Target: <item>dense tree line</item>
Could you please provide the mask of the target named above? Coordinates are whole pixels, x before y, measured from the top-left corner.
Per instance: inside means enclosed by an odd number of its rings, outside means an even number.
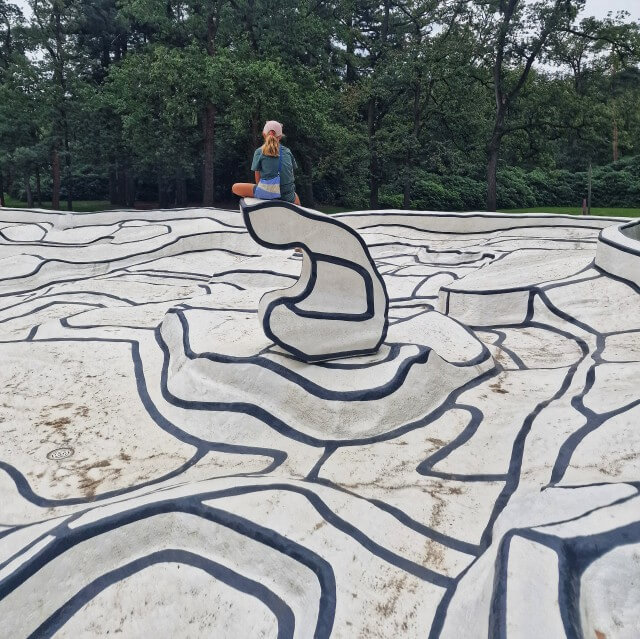
[[[304,204],[319,202],[355,207],[382,207],[459,209],[578,204],[586,190],[587,164],[595,165],[594,195],[600,205],[640,205],[640,40],[638,26],[617,15],[603,20],[579,17],[584,0],[213,0],[30,0],[28,15],[6,0],[0,0],[0,189],[24,198],[31,204],[47,200],[70,207],[74,199],[108,199],[115,205],[130,206],[137,200],[158,202],[162,207],[198,202],[209,205],[230,200],[230,184],[249,179],[249,161],[265,119],[281,120],[299,166],[297,185]]]

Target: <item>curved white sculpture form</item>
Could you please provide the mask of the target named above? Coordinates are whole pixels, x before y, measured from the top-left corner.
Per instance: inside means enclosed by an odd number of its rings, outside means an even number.
[[[214,209],[115,211],[82,215],[0,208],[0,387],[6,390],[0,402],[0,611],[2,637],[163,636],[265,636],[291,639],[377,636],[446,638],[639,637],[640,580],[640,299],[637,221],[585,216],[387,211],[341,214],[330,219],[352,226],[364,240],[389,293],[389,329],[377,353],[310,365],[271,342],[257,320],[256,299],[298,281],[314,256],[258,247],[237,211]],[[268,208],[263,214],[278,233],[276,218]],[[340,312],[355,312],[347,293]],[[292,237],[290,246],[303,245],[305,237]]]
[[[635,283],[640,286],[640,221],[637,220],[624,224],[610,226],[602,230],[599,234],[595,264],[609,274]]]
[[[240,203],[247,230],[257,243],[267,248],[292,250],[299,246],[303,251],[302,272],[297,282],[289,288],[271,291],[262,297],[259,304],[259,317],[266,335],[281,347],[307,362],[311,362],[364,355],[377,351],[386,336],[388,324],[388,297],[384,283],[362,238],[349,226],[325,214],[281,201],[267,202],[247,198]]]

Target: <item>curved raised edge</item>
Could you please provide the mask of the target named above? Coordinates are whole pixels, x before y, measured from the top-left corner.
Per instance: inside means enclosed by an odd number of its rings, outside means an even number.
[[[625,223],[606,227],[599,233],[595,263],[601,270],[608,274],[626,281],[636,287],[640,287],[640,219]]]

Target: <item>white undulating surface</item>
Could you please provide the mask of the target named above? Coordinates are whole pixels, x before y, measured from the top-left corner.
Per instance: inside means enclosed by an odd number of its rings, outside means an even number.
[[[615,219],[541,215],[364,212],[337,216],[361,234],[383,278],[390,301],[388,334],[377,354],[306,365],[270,342],[258,321],[258,301],[267,292],[292,286],[300,276],[303,261],[291,251],[264,250],[249,237],[239,212],[210,209],[108,212],[84,215],[0,209],[0,636],[307,637],[586,637],[631,639],[640,636],[640,429],[640,257],[637,236]],[[320,293],[303,308],[323,311]],[[327,282],[341,270],[328,266]]]

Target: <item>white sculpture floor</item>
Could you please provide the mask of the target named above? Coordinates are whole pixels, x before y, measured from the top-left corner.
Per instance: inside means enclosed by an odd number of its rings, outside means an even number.
[[[302,265],[298,255],[260,248],[247,233],[239,212],[210,209],[114,212],[71,216],[0,208],[0,636],[247,637],[638,638],[640,630],[640,241],[623,230],[621,258],[609,242],[601,259],[620,274],[611,276],[594,263],[600,230],[620,220],[537,215],[357,213],[338,216],[361,233],[384,279],[390,301],[387,339],[376,355],[308,365],[270,344],[256,319],[260,295],[296,281]]]

